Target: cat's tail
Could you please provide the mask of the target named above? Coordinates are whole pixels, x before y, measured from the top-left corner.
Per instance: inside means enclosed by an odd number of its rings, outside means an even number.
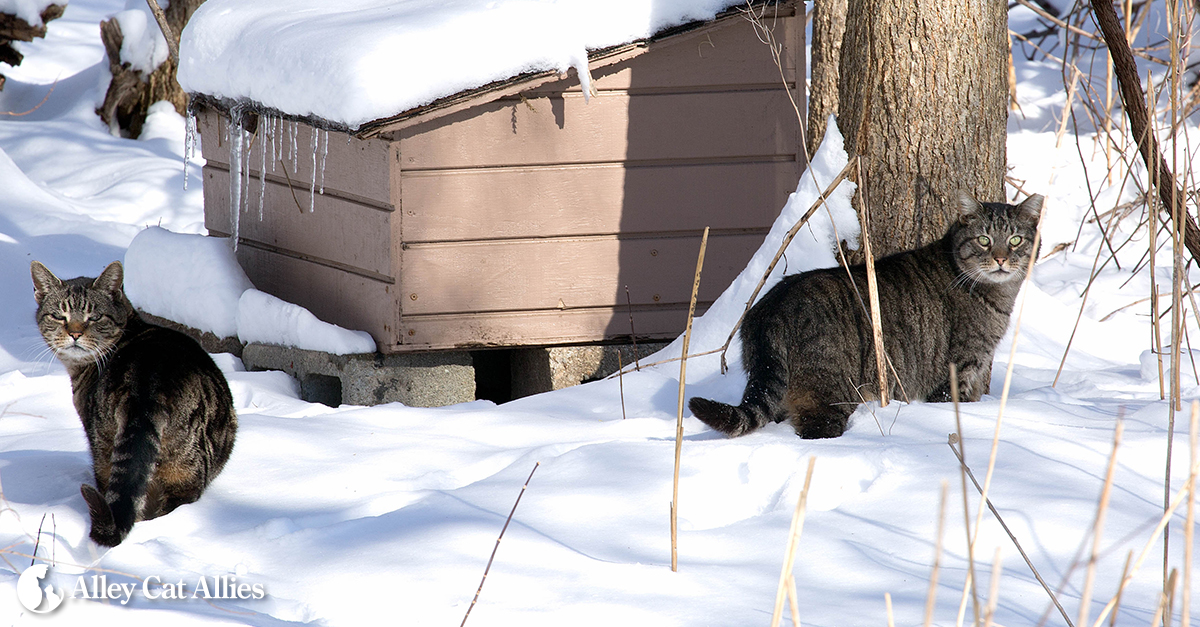
[[[736,437],[758,429],[771,422],[782,422],[785,418],[782,407],[787,388],[786,371],[786,356],[775,346],[742,332],[743,350],[748,379],[742,402],[736,406],[699,397],[690,398],[688,405],[693,414],[707,425],[728,435]]]
[[[156,429],[150,424],[127,424],[118,437],[112,453],[110,475],[107,490],[102,499],[99,491],[84,484],[81,489],[88,504],[92,522],[91,537],[98,545],[115,546],[121,543],[129,533],[146,503],[148,487],[159,457],[160,443]]]

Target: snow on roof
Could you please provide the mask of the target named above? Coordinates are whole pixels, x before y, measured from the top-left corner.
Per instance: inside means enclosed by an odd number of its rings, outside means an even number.
[[[525,73],[585,67],[588,52],[644,39],[671,27],[711,18],[745,0],[344,0],[333,4],[324,0],[208,0],[196,11],[182,34],[178,79],[185,91],[253,103],[297,116],[321,118],[353,128],[421,106],[447,96]]]

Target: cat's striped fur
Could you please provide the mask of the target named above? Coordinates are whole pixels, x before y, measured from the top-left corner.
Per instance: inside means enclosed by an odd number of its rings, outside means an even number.
[[[954,363],[958,371],[960,400],[975,401],[988,390],[993,352],[1005,330],[1031,256],[1043,198],[1036,194],[1017,206],[998,203],[980,203],[965,193],[960,200],[961,214],[942,239],[924,247],[882,258],[875,263],[885,349],[900,380],[890,377],[890,397],[932,401],[950,401],[949,364]],[[821,269],[783,278],[750,310],[740,331],[747,385],[738,407],[694,396],[688,404],[694,415],[713,428],[735,437],[775,422],[790,421],[798,435],[807,438],[840,437],[858,403],[879,399],[872,326],[863,305],[867,295],[865,266],[850,267],[853,283],[844,268]]]
[[[114,546],[123,541],[136,521],[154,518],[197,499],[230,457],[238,423],[226,378],[198,343],[182,333],[143,322],[124,295],[122,266],[115,261],[96,278],[83,277],[62,281],[36,260],[31,265],[39,331],[56,356],[66,365],[72,384],[74,402],[89,442],[96,487],[84,484],[80,488],[90,510],[92,539],[101,545]]]

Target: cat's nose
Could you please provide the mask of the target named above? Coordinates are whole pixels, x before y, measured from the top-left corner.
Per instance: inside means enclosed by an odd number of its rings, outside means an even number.
[[[1007,257],[994,257],[995,260],[998,266],[1004,266],[1006,261],[1007,261]]]
[[[83,334],[83,332],[71,331],[69,331],[68,334],[73,340],[78,340]]]

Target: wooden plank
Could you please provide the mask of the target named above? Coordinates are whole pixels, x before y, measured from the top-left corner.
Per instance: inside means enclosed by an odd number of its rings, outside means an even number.
[[[395,277],[392,264],[391,221],[393,213],[326,195],[310,196],[308,189],[298,190],[295,200],[289,187],[268,181],[260,220],[258,209],[260,183],[256,178],[251,181],[249,190],[243,190],[247,205],[242,212],[239,227],[239,237],[306,256],[323,259],[362,271],[366,274],[387,277]],[[229,207],[229,172],[210,163],[204,167],[205,228],[224,233],[232,233],[232,222]],[[310,198],[314,201],[313,210],[309,211]]]
[[[699,88],[730,87],[742,85],[781,85],[784,80],[774,62],[769,47],[760,41],[749,21],[740,16],[720,22],[716,26],[653,43],[646,54],[591,71],[594,83],[598,90],[665,91],[690,91]],[[776,35],[781,42],[789,42],[798,22],[795,17],[781,17],[776,22]],[[793,56],[784,55],[784,76],[788,84],[796,84],[797,67]],[[537,88],[536,93],[552,89],[554,84]],[[568,89],[579,90],[578,81]],[[768,16],[773,9],[767,8]]]
[[[398,149],[383,139],[356,139],[342,133],[319,131],[317,149],[313,147],[313,128],[301,123],[261,119],[257,136],[267,140],[255,139],[246,154],[245,162],[256,180],[263,163],[265,146],[266,172],[281,180],[289,179],[297,189],[310,190],[313,179],[315,155],[317,185],[331,192],[342,192],[354,196],[360,196],[381,205],[392,206],[396,203],[391,194],[391,165],[399,160]],[[202,155],[211,164],[228,170],[230,157],[228,119],[209,108],[197,113],[197,123],[202,139]]]
[[[237,257],[251,281],[256,287],[286,301],[303,306],[320,319],[349,329],[366,331],[372,335],[381,348],[399,343],[396,334],[398,315],[398,309],[394,295],[397,287],[335,269],[267,251],[244,244],[238,247]]]
[[[581,343],[625,339],[630,335],[629,312],[625,307],[564,310],[545,310],[486,314],[457,314],[404,317],[401,322],[401,337],[404,343],[379,347],[384,352],[404,352],[453,349],[466,350],[485,347],[530,346]],[[682,332],[686,319],[688,303],[634,311],[634,323],[639,339],[670,340]],[[697,315],[708,308],[711,302],[699,302],[697,306]]]
[[[734,159],[748,157],[786,156],[794,160],[800,128],[783,86],[755,91],[629,95],[623,93],[599,94],[586,103],[582,94],[567,93],[560,97],[483,104],[403,131],[400,146],[403,170],[411,170],[668,160],[677,159]]]
[[[407,243],[442,241],[699,230],[706,226],[716,229],[752,229],[769,227],[795,188],[800,172],[795,161],[622,167],[618,164],[560,167],[409,172],[402,173],[404,236]]]
[[[421,314],[587,308],[626,303],[624,288],[628,285],[633,305],[663,305],[689,302],[700,234],[688,234],[683,236],[634,238],[610,237],[535,239],[465,243],[413,245],[403,252],[403,295],[401,299],[402,315]],[[699,297],[703,300],[714,300],[741,270],[765,237],[765,231],[758,233],[712,233]]]

